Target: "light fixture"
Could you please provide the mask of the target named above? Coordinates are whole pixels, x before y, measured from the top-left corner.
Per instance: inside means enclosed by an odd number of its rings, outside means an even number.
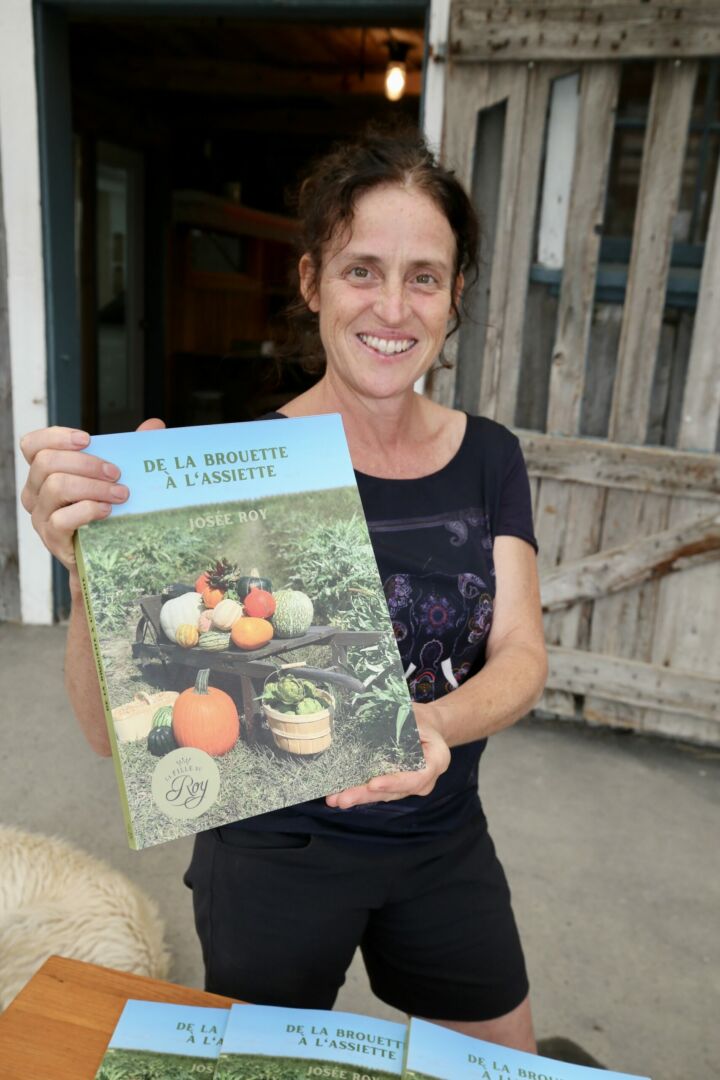
[[[411,47],[410,43],[400,42],[390,36],[386,43],[389,54],[389,59],[385,76],[385,94],[388,99],[393,102],[399,101],[405,92],[407,77],[406,60],[407,54]]]

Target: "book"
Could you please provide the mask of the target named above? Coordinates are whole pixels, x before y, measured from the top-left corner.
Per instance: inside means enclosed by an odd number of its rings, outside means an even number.
[[[414,1017],[409,1022],[404,1068],[402,1074],[403,1080],[649,1080],[642,1077],[632,1077],[627,1074],[562,1062],[490,1043]]]
[[[406,1027],[402,1024],[346,1012],[250,1005],[232,1005],[215,1075],[216,1080],[392,1080],[401,1076]]]
[[[82,527],[76,533],[75,550],[129,843],[138,849],[326,795],[393,771],[423,768],[424,761],[402,668],[339,414],[96,436],[86,450],[118,466],[131,495],[105,518]]]
[[[126,1002],[94,1080],[137,1080],[141,1077],[165,1078],[172,1080],[182,1077],[212,1080],[229,1015],[229,1009],[180,1005],[131,999]]]

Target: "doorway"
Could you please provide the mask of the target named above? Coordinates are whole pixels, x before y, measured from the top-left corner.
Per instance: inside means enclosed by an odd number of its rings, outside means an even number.
[[[230,14],[117,15],[71,10],[67,20],[70,103],[76,150],[76,276],[81,337],[82,424],[96,433],[131,429],[147,415],[160,415],[172,426],[251,419],[291,398],[314,381],[296,357],[278,360],[276,344],[282,312],[293,295],[292,268],[296,260],[294,219],[287,197],[310,160],[373,120],[404,119],[419,123],[424,40],[424,5],[400,5],[394,20],[387,4],[380,24],[370,3],[359,13],[329,22],[295,13],[289,21],[261,21]],[[406,46],[408,79],[405,97],[392,103],[385,98],[383,82],[392,41]]]

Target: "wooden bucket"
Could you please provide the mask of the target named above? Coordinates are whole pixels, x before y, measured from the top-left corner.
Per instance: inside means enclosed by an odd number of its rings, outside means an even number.
[[[281,712],[264,703],[263,709],[267,718],[274,741],[278,748],[288,752],[300,755],[310,755],[320,753],[328,748],[332,741],[332,711],[330,705],[326,708],[309,714],[299,715]]]

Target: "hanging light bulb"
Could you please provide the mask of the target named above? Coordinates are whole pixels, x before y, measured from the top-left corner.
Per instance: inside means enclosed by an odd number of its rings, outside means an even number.
[[[400,42],[390,37],[386,43],[389,53],[389,61],[386,69],[385,80],[385,96],[392,102],[400,101],[405,91],[407,78],[406,56],[411,46],[407,43]]]

